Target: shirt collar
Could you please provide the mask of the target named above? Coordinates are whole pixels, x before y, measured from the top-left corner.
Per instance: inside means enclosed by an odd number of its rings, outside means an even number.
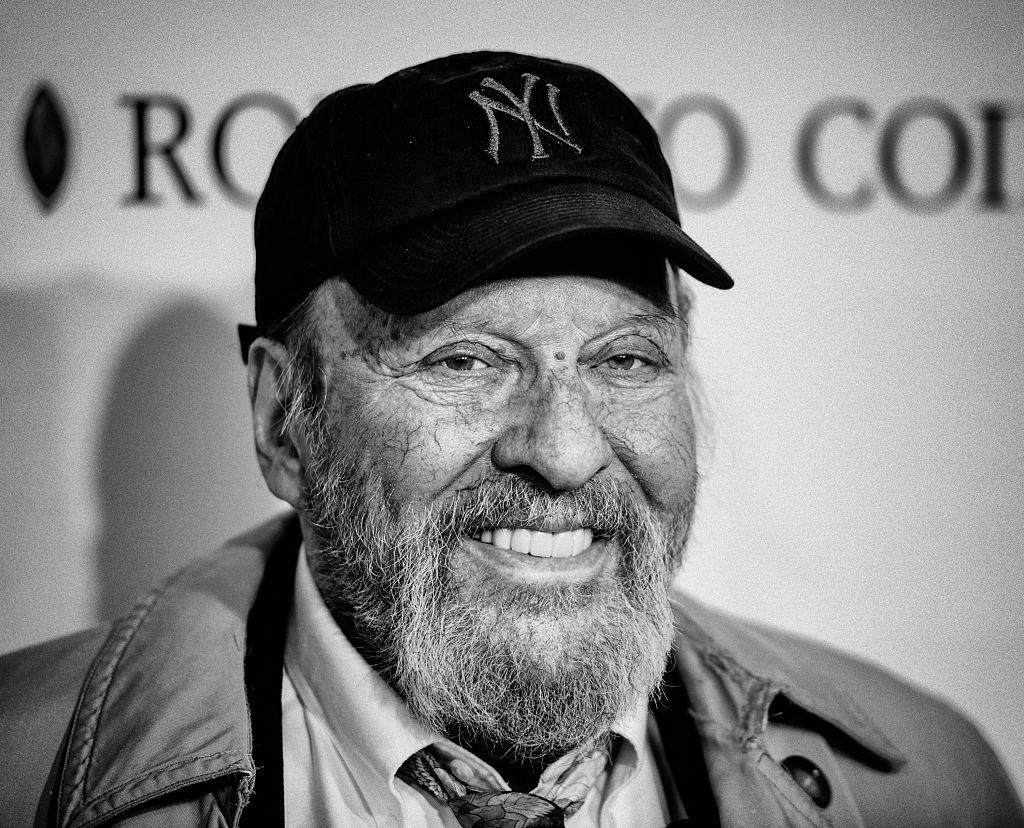
[[[298,556],[294,598],[285,649],[284,662],[302,705],[320,718],[347,756],[360,757],[370,775],[389,787],[400,765],[411,755],[439,738],[436,733],[419,722],[401,699],[352,645],[331,616],[311,575],[303,548]]]
[[[497,775],[493,768],[424,725],[413,715],[401,698],[360,654],[340,629],[326,606],[310,572],[303,546],[298,557],[294,597],[283,661],[303,706],[317,715],[328,727],[334,740],[345,749],[346,755],[359,755],[376,782],[393,791],[392,783],[400,766],[412,754],[431,744],[445,743],[474,763],[482,771]],[[613,725],[612,731],[623,739],[618,754],[633,773],[645,740],[648,714],[646,704],[642,701]]]

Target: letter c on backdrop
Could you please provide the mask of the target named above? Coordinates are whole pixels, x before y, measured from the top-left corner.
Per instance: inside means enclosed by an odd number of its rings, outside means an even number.
[[[873,116],[871,109],[862,100],[842,98],[826,101],[811,110],[800,128],[798,140],[798,167],[802,182],[813,198],[830,209],[847,212],[862,209],[868,205],[873,197],[872,187],[866,182],[862,182],[850,193],[838,193],[828,188],[821,179],[817,165],[817,151],[820,134],[827,123],[840,116],[851,117],[863,124],[869,122]]]

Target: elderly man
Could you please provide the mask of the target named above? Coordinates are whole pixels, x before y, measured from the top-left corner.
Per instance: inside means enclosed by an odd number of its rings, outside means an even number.
[[[1024,825],[1016,794],[989,748],[964,718],[884,672],[820,645],[729,617],[673,592],[697,492],[693,383],[687,352],[690,293],[681,271],[714,288],[733,284],[726,272],[680,229],[670,174],[650,125],[616,86],[586,68],[514,54],[475,53],[444,58],[330,96],[295,130],[275,163],[256,214],[256,328],[242,328],[257,456],[268,487],[296,510],[177,575],[110,628],[15,653],[2,662],[4,769],[0,807],[9,824],[321,826]]]

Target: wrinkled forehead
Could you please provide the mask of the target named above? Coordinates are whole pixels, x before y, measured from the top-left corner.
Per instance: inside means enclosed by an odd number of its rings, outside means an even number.
[[[470,287],[435,308],[412,315],[392,314],[369,303],[347,284],[333,279],[319,290],[321,331],[328,341],[348,341],[373,348],[416,338],[440,330],[456,331],[484,327],[514,331],[531,326],[541,315],[556,323],[563,318],[566,325],[579,327],[581,320],[590,319],[595,330],[620,321],[646,319],[667,331],[676,329],[686,338],[691,296],[676,270],[659,258],[629,269],[611,269],[602,264],[587,268],[574,263],[523,262],[521,267]]]

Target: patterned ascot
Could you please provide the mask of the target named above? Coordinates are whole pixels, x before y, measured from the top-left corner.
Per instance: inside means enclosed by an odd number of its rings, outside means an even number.
[[[399,778],[428,792],[451,808],[460,825],[466,828],[564,828],[566,818],[578,811],[587,795],[608,765],[609,755],[606,749],[599,748],[585,753],[578,751],[567,754],[547,767],[541,775],[537,786],[529,793],[511,791],[503,779],[494,771],[470,765],[454,744],[436,743],[413,754],[398,770]]]

